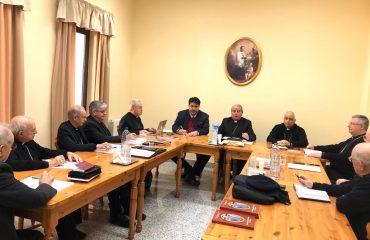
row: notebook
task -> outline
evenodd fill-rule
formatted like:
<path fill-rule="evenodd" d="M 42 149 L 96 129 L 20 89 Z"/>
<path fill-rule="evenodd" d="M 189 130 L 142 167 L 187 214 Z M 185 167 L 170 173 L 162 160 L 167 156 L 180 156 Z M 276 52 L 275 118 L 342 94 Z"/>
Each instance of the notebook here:
<path fill-rule="evenodd" d="M 295 190 L 298 197 L 298 198 L 325 202 L 330 202 L 330 199 L 326 191 L 311 189 L 308 188 L 298 184 L 293 184 Z"/>

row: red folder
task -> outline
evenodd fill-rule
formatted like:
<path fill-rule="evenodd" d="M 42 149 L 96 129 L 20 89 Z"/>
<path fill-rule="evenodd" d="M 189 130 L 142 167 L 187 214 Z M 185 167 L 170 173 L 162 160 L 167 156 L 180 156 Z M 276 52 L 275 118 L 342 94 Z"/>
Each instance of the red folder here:
<path fill-rule="evenodd" d="M 260 206 L 257 204 L 247 202 L 238 200 L 238 201 L 228 199 L 224 199 L 221 203 L 220 208 L 222 209 L 239 212 L 246 213 L 254 216 L 257 218 L 259 218 Z"/>
<path fill-rule="evenodd" d="M 213 217 L 212 222 L 217 223 L 243 228 L 254 229 L 256 218 L 252 215 L 239 212 L 232 211 L 221 209 L 217 209 Z"/>

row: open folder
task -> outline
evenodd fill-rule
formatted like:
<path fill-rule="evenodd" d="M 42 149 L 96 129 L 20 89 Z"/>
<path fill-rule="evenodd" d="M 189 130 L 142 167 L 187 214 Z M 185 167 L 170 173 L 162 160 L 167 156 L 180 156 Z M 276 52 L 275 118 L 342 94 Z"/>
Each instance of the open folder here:
<path fill-rule="evenodd" d="M 330 202 L 330 199 L 326 191 L 311 189 L 308 188 L 298 184 L 293 184 L 295 190 L 298 197 L 298 198 L 325 202 Z"/>

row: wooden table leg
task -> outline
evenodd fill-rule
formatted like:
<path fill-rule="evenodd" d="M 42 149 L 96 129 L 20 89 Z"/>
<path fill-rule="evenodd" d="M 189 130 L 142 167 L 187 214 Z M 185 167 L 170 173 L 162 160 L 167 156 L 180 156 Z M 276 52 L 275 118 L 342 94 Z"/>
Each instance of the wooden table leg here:
<path fill-rule="evenodd" d="M 48 212 L 45 221 L 42 223 L 41 223 L 44 230 L 44 239 L 47 240 L 53 240 L 54 238 L 54 231 L 56 227 L 58 220 L 58 218 L 53 214 Z"/>
<path fill-rule="evenodd" d="M 213 171 L 212 186 L 212 193 L 211 200 L 214 201 L 216 200 L 216 195 L 217 183 L 219 167 L 219 159 L 220 155 L 218 151 L 217 153 L 215 153 L 213 157 L 214 157 L 214 167 Z"/>
<path fill-rule="evenodd" d="M 230 177 L 231 161 L 231 153 L 230 151 L 226 151 L 225 164 L 226 164 L 225 168 L 224 177 L 225 184 L 224 189 L 225 195 L 228 190 L 230 185 Z"/>
<path fill-rule="evenodd" d="M 181 151 L 180 155 L 177 156 L 177 162 L 176 179 L 176 188 L 175 197 L 178 198 L 180 197 L 181 186 L 181 182 L 182 166 L 182 153 Z"/>
<path fill-rule="evenodd" d="M 139 233 L 141 232 L 142 228 L 142 218 L 144 203 L 144 196 L 145 186 L 144 181 L 146 173 L 144 167 L 142 167 L 140 173 L 140 177 L 138 185 L 138 197 L 137 204 L 138 202 L 137 209 L 137 223 L 136 232 Z"/>
<path fill-rule="evenodd" d="M 132 240 L 133 238 L 134 240 L 135 228 L 135 218 L 137 210 L 137 204 L 138 200 L 137 195 L 138 197 L 138 191 L 137 187 L 138 183 L 137 179 L 135 178 L 131 183 L 130 203 L 130 214 L 129 218 L 130 218 L 129 226 L 128 239 Z"/>

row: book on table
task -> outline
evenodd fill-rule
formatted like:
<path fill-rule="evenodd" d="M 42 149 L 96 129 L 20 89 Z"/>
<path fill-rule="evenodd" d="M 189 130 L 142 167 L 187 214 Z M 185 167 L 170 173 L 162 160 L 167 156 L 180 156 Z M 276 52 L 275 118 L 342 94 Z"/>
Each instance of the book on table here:
<path fill-rule="evenodd" d="M 298 198 L 303 199 L 319 201 L 326 202 L 330 202 L 330 199 L 326 191 L 311 189 L 308 188 L 298 184 L 293 184 L 295 191 L 298 197 Z"/>
<path fill-rule="evenodd" d="M 254 216 L 257 218 L 259 218 L 260 207 L 258 204 L 242 201 L 239 200 L 237 201 L 229 199 L 224 199 L 221 203 L 220 208 L 223 209 L 238 212 L 249 214 Z"/>
<path fill-rule="evenodd" d="M 212 222 L 238 227 L 250 229 L 254 229 L 254 227 L 256 220 L 255 216 L 248 214 L 240 212 L 233 211 L 222 209 L 217 209 L 212 219 Z"/>
<path fill-rule="evenodd" d="M 78 168 L 73 170 L 75 171 L 84 172 L 88 171 L 93 168 L 94 168 L 95 165 L 92 164 L 86 161 L 81 161 L 83 162 L 76 163 L 76 167 Z"/>

